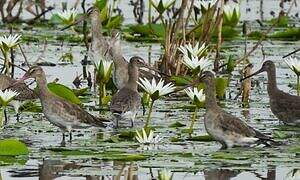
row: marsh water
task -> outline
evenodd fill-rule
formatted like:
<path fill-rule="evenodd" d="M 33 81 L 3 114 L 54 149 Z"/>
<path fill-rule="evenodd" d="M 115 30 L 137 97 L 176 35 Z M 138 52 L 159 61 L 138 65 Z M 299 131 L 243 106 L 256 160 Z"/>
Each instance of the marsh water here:
<path fill-rule="evenodd" d="M 151 126 L 155 127 L 155 133 L 164 138 L 159 145 L 143 146 L 132 140 L 114 140 L 114 134 L 124 134 L 141 128 L 146 118 L 140 109 L 136 123 L 138 127 L 113 130 L 108 129 L 101 132 L 91 129 L 79 130 L 75 131 L 72 143 L 67 143 L 66 147 L 60 147 L 61 135 L 60 130 L 48 122 L 41 114 L 29 112 L 22 112 L 20 122 L 17 122 L 13 110 L 9 110 L 9 125 L 2 130 L 0 137 L 15 137 L 26 143 L 30 149 L 30 156 L 20 157 L 12 163 L 1 165 L 0 177 L 5 180 L 18 179 L 112 179 L 122 175 L 121 179 L 125 179 L 125 176 L 132 176 L 138 179 L 149 179 L 157 177 L 158 170 L 166 168 L 174 173 L 173 179 L 187 179 L 225 180 L 230 179 L 241 180 L 264 179 L 269 180 L 300 179 L 300 128 L 283 126 L 269 109 L 269 98 L 266 90 L 267 84 L 266 74 L 262 74 L 253 78 L 254 85 L 251 95 L 250 107 L 244 109 L 239 99 L 233 99 L 239 90 L 240 71 L 242 67 L 237 67 L 232 76 L 229 87 L 226 93 L 226 99 L 220 102 L 223 108 L 227 111 L 246 121 L 248 124 L 266 134 L 274 137 L 281 141 L 285 141 L 284 145 L 277 147 L 265 147 L 237 148 L 226 150 L 220 150 L 220 144 L 207 138 L 203 122 L 204 109 L 199 110 L 197 121 L 192 140 L 187 138 L 186 130 L 189 125 L 192 113 L 188 99 L 174 95 L 155 102 L 152 117 Z M 81 61 L 84 57 L 85 48 L 82 44 L 57 41 L 48 41 L 46 50 L 43 54 L 43 41 L 24 43 L 23 48 L 30 63 L 36 61 L 38 56 L 43 60 L 57 64 L 53 67 L 43 66 L 49 83 L 58 77 L 58 82 L 71 88 L 75 88 L 72 82 L 76 76 L 82 73 Z M 263 51 L 266 59 L 276 62 L 278 87 L 284 91 L 294 94 L 297 92 L 292 88 L 296 81 L 296 77 L 283 61 L 282 56 L 300 47 L 300 41 L 267 40 L 263 44 L 263 48 L 258 48 L 249 58 L 250 62 L 254 64 L 254 71 L 260 67 L 264 59 Z M 122 41 L 122 48 L 124 55 L 127 59 L 132 56 L 138 55 L 152 62 L 156 61 L 162 53 L 160 45 L 153 43 L 139 43 Z M 18 33 L 39 37 L 45 34 L 54 36 L 69 32 L 61 32 L 52 28 L 35 27 L 24 31 L 21 26 Z M 258 13 L 259 1 L 242 1 L 241 10 L 244 11 L 251 6 L 251 11 L 241 20 L 248 20 L 256 27 L 254 20 L 260 18 Z M 226 53 L 239 57 L 244 53 L 244 38 L 225 42 Z M 92 89 L 87 96 L 81 97 L 86 109 L 95 115 L 99 114 L 98 101 Z M 278 1 L 264 1 L 265 19 L 270 18 L 269 11 L 279 12 Z M 59 58 L 67 52 L 71 52 L 74 56 L 73 64 L 60 62 Z M 128 13 L 125 24 L 133 23 L 132 13 Z M 23 60 L 22 55 L 17 51 L 16 62 L 20 64 Z M 254 40 L 248 40 L 247 46 L 249 51 L 256 42 Z M 16 76 L 21 77 L 24 72 L 16 69 Z M 101 113 L 108 117 L 110 113 L 103 109 Z M 299 13 L 299 9 L 292 9 L 292 14 Z M 60 7 L 58 1 L 52 1 L 57 7 Z M 125 7 L 132 11 L 127 4 L 123 3 Z M 299 27 L 299 19 L 294 23 Z M 183 126 L 170 126 L 176 123 Z M 2 32 L 8 32 L 3 26 Z"/>

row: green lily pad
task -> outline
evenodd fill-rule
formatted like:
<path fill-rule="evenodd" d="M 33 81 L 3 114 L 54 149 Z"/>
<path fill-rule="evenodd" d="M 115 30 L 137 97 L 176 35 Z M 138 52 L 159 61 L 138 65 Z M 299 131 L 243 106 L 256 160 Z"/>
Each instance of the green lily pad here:
<path fill-rule="evenodd" d="M 188 140 L 193 141 L 208 142 L 214 141 L 214 139 L 209 135 L 203 135 L 201 136 L 195 136 L 188 139 Z"/>
<path fill-rule="evenodd" d="M 176 121 L 176 122 L 168 126 L 171 128 L 183 127 L 187 126 L 186 125 L 180 122 Z"/>
<path fill-rule="evenodd" d="M 3 139 L 5 140 L 0 140 L 0 156 L 10 156 L 25 155 L 29 154 L 29 151 L 26 145 L 18 140 L 14 139 Z"/>
<path fill-rule="evenodd" d="M 55 83 L 48 83 L 48 85 L 47 86 L 50 91 L 56 95 L 75 104 L 81 104 L 81 102 L 80 100 L 71 89 L 61 84 Z"/>

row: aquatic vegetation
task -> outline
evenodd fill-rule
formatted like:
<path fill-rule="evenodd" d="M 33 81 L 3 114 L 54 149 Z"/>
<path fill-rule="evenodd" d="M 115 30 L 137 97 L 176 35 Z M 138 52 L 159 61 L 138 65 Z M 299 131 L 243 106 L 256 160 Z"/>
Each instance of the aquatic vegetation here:
<path fill-rule="evenodd" d="M 241 14 L 240 11 L 239 4 L 233 4 L 235 5 L 227 4 L 224 7 L 224 25 L 229 25 L 227 26 L 235 27 L 238 23 L 240 19 Z"/>
<path fill-rule="evenodd" d="M 161 180 L 172 180 L 173 178 L 173 173 L 170 173 L 172 172 L 166 169 L 161 169 L 163 170 L 159 170 L 158 175 L 158 179 Z"/>
<path fill-rule="evenodd" d="M 211 64 L 211 63 L 206 57 L 202 57 L 202 58 L 192 56 L 191 58 L 187 56 L 184 56 L 182 63 L 184 64 L 193 71 L 194 76 L 195 75 L 200 74 L 198 73 L 206 70 L 207 70 L 207 69 Z"/>
<path fill-rule="evenodd" d="M 150 0 L 151 3 L 156 10 L 161 14 L 171 6 L 175 1 L 176 0 Z"/>
<path fill-rule="evenodd" d="M 0 49 L 4 58 L 5 73 L 8 75 L 11 73 L 11 62 L 12 64 L 9 54 L 12 50 L 13 49 L 20 43 L 19 39 L 21 38 L 21 35 L 17 34 L 13 35 L 6 36 L 6 35 L 0 37 Z"/>
<path fill-rule="evenodd" d="M 47 86 L 50 91 L 56 95 L 61 97 L 62 98 L 75 104 L 81 104 L 81 103 L 80 99 L 76 96 L 72 89 L 69 88 L 61 84 L 57 83 L 48 83 Z"/>
<path fill-rule="evenodd" d="M 94 64 L 95 65 L 96 75 L 99 82 L 99 104 L 102 105 L 107 105 L 108 101 L 107 99 L 111 99 L 110 98 L 107 94 L 106 90 L 106 86 L 111 78 L 112 73 L 113 63 L 114 62 L 106 60 L 103 58 Z"/>
<path fill-rule="evenodd" d="M 198 90 L 195 86 L 193 90 L 190 88 L 185 89 L 186 94 L 189 96 L 193 103 L 194 104 L 196 105 L 190 126 L 189 131 L 190 137 L 193 132 L 193 129 L 195 121 L 196 121 L 197 113 L 198 108 L 204 107 L 205 96 L 203 92 L 203 89 L 199 90 Z"/>
<path fill-rule="evenodd" d="M 215 0 L 195 0 L 194 2 L 194 6 L 200 10 L 203 10 L 201 11 L 206 10 L 206 12 L 209 8 L 210 7 L 214 6 L 215 5 L 217 1 Z"/>
<path fill-rule="evenodd" d="M 58 12 L 57 14 L 61 20 L 64 25 L 70 25 L 74 23 L 78 14 L 78 10 L 75 8 L 71 9 L 63 10 L 62 12 Z"/>
<path fill-rule="evenodd" d="M 136 135 L 135 137 L 137 141 L 141 144 L 157 144 L 161 142 L 162 138 L 158 135 L 154 136 L 154 130 L 153 132 L 150 128 L 148 135 L 146 132 L 145 128 L 143 128 L 141 134 L 137 129 L 136 131 Z"/>
<path fill-rule="evenodd" d="M 198 41 L 194 46 L 190 43 L 183 45 L 182 45 L 178 48 L 183 54 L 185 56 L 190 57 L 188 58 L 195 57 L 202 57 L 204 52 L 206 51 L 208 47 L 207 47 L 204 42 L 200 47 L 200 43 Z"/>
<path fill-rule="evenodd" d="M 23 155 L 27 155 L 29 154 L 29 150 L 26 145 L 18 140 L 14 139 L 3 139 L 1 140 L 0 141 L 0 156 L 14 156 Z"/>
<path fill-rule="evenodd" d="M 153 78 L 151 82 L 147 79 L 140 78 L 138 84 L 149 94 L 152 101 L 151 102 L 146 123 L 144 127 L 147 128 L 150 122 L 151 114 L 154 102 L 161 97 L 170 93 L 174 91 L 175 90 L 175 86 L 171 83 L 164 85 L 164 80 L 160 79 L 158 83 L 157 83 L 155 79 Z"/>
<path fill-rule="evenodd" d="M 1 91 L 0 89 L 0 99 L 2 107 L 3 113 L 5 117 L 5 118 L 4 122 L 2 116 L 1 118 L 0 127 L 4 126 L 3 125 L 3 123 L 6 124 L 7 122 L 6 107 L 8 106 L 9 102 L 11 102 L 15 96 L 17 96 L 19 93 L 15 91 L 9 90 Z"/>
<path fill-rule="evenodd" d="M 300 87 L 299 85 L 300 81 L 299 76 L 300 78 L 300 61 L 299 59 L 290 57 L 289 59 L 285 60 L 286 63 L 292 71 L 296 74 L 297 78 L 297 94 L 299 97 L 300 91 Z"/>
<path fill-rule="evenodd" d="M 271 179 L 275 177 L 294 178 L 298 175 L 299 157 L 299 127 L 282 125 L 269 109 L 270 103 L 266 94 L 265 75 L 249 80 L 251 93 L 249 107 L 244 107 L 238 95 L 244 89 L 241 80 L 244 75 L 243 69 L 250 63 L 257 67 L 266 59 L 271 59 L 276 64 L 278 85 L 284 92 L 297 89 L 290 72 L 278 57 L 288 57 L 285 61 L 299 79 L 300 71 L 297 58 L 298 54 L 299 25 L 297 9 L 293 1 L 284 1 L 274 4 L 262 0 L 259 8 L 245 1 L 189 0 L 178 1 L 172 0 L 134 0 L 130 1 L 104 0 L 64 2 L 39 0 L 27 9 L 29 1 L 25 0 L 19 14 L 16 6 L 11 10 L 14 0 L 0 1 L 0 15 L 5 23 L 1 24 L 0 41 L 0 58 L 3 63 L 7 57 L 9 63 L 0 64 L 0 70 L 2 74 L 7 73 L 1 65 L 10 65 L 9 76 L 18 79 L 30 67 L 37 65 L 43 66 L 49 80 L 48 89 L 54 94 L 73 104 L 77 104 L 96 118 L 106 118 L 110 122 L 112 115 L 108 109 L 112 97 L 117 91 L 112 79 L 114 68 L 113 62 L 109 61 L 113 51 L 109 49 L 101 56 L 92 57 L 88 55 L 95 34 L 101 36 L 105 42 L 111 42 L 116 27 L 122 35 L 122 52 L 117 54 L 125 61 L 134 56 L 142 56 L 149 65 L 149 70 L 142 67 L 139 82 L 139 94 L 143 95 L 142 102 L 144 109 L 139 108 L 134 128 L 130 128 L 125 120 L 123 126 L 117 129 L 112 121 L 102 128 L 86 126 L 72 131 L 74 141 L 61 144 L 57 140 L 60 135 L 60 129 L 47 121 L 42 111 L 42 103 L 38 100 L 28 102 L 20 108 L 23 113 L 19 122 L 16 122 L 12 109 L 5 109 L 9 121 L 0 132 L 0 162 L 2 179 L 19 177 L 25 179 L 52 174 L 48 179 L 62 178 L 131 179 L 137 178 L 166 180 L 188 178 L 225 179 L 241 179 L 247 177 Z M 243 120 L 247 124 L 265 134 L 270 135 L 282 144 L 277 146 L 263 147 L 245 147 L 219 150 L 220 146 L 206 131 L 203 120 L 205 112 L 205 86 L 201 82 L 202 72 L 209 69 L 215 72 L 217 104 L 225 111 Z M 91 15 L 96 10 L 103 29 L 92 33 Z M 11 137 L 22 144 L 15 146 L 5 142 L 2 147 L 1 142 Z M 77 31 L 75 35 L 72 31 L 61 31 L 62 25 Z M 50 5 L 54 5 L 56 10 L 51 14 L 46 14 Z M 30 88 L 36 85 L 29 79 L 26 83 Z M 6 57 L 2 56 L 3 50 L 7 50 Z M 284 111 L 290 110 L 291 102 Z M 75 111 L 74 108 L 65 112 Z"/>

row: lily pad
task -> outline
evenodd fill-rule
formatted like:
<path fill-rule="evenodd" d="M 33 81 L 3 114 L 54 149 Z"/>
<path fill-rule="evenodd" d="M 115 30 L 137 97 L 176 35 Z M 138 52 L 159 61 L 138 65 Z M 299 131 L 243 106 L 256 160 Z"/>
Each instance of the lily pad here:
<path fill-rule="evenodd" d="M 81 102 L 80 100 L 71 89 L 61 84 L 55 83 L 48 83 L 47 87 L 48 87 L 51 92 L 58 96 L 75 104 L 81 104 Z"/>
<path fill-rule="evenodd" d="M 12 156 L 25 155 L 29 154 L 29 151 L 26 145 L 18 140 L 14 139 L 3 139 L 5 140 L 0 140 L 0 156 Z"/>

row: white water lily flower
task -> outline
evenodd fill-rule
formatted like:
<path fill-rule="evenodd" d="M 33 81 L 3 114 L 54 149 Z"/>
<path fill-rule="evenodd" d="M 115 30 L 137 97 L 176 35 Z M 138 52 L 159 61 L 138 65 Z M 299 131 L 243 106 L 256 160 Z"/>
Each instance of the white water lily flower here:
<path fill-rule="evenodd" d="M 196 57 L 192 56 L 191 58 L 187 56 L 184 56 L 183 61 L 182 63 L 186 65 L 186 66 L 192 70 L 194 70 L 198 68 L 203 71 L 204 70 L 205 70 L 209 67 L 211 63 L 207 58 L 203 57 L 200 60 L 199 57 Z"/>
<path fill-rule="evenodd" d="M 152 5 L 153 5 L 156 10 L 161 14 L 172 5 L 175 1 L 176 0 L 150 0 Z"/>
<path fill-rule="evenodd" d="M 175 86 L 171 83 L 164 85 L 164 80 L 160 79 L 158 83 L 157 83 L 155 79 L 153 78 L 151 82 L 148 79 L 144 78 L 139 78 L 140 80 L 140 82 L 137 82 L 150 96 L 153 99 L 151 100 L 155 100 L 162 96 L 163 96 L 172 92 L 175 90 Z"/>
<path fill-rule="evenodd" d="M 5 49 L 6 50 L 12 48 L 16 46 L 20 43 L 19 40 L 21 36 L 22 35 L 17 34 L 13 35 L 5 36 L 5 35 L 0 37 L 0 47 L 4 47 Z"/>
<path fill-rule="evenodd" d="M 138 142 L 142 144 L 158 144 L 162 139 L 163 138 L 159 137 L 159 135 L 156 135 L 154 138 L 154 133 L 151 129 L 148 135 L 147 134 L 144 128 L 142 130 L 142 134 L 140 134 L 136 129 L 136 135 L 135 137 Z"/>
<path fill-rule="evenodd" d="M 205 96 L 203 92 L 203 89 L 199 90 L 195 87 L 193 88 L 194 89 L 188 88 L 184 90 L 188 96 L 189 96 L 192 101 L 196 101 L 203 102 L 205 101 Z"/>
<path fill-rule="evenodd" d="M 300 59 L 290 57 L 288 60 L 285 60 L 286 64 L 288 65 L 291 70 L 295 72 L 297 76 L 300 76 Z"/>
<path fill-rule="evenodd" d="M 209 6 L 210 7 L 211 7 L 216 4 L 217 0 L 195 0 L 194 2 L 194 6 L 199 9 L 201 9 L 201 7 L 202 7 L 207 10 Z"/>
<path fill-rule="evenodd" d="M 78 12 L 76 8 L 74 8 L 69 10 L 65 10 L 62 12 L 58 12 L 57 15 L 65 22 L 63 23 L 69 24 L 73 23 L 75 20 L 75 19 L 78 14 Z"/>
<path fill-rule="evenodd" d="M 15 96 L 19 95 L 19 93 L 15 91 L 11 90 L 7 89 L 9 90 L 1 91 L 0 89 L 0 99 L 3 106 L 7 106 L 7 105 Z"/>
<path fill-rule="evenodd" d="M 100 81 L 104 82 L 102 83 L 107 83 L 109 80 L 111 75 L 113 63 L 112 61 L 104 60 L 106 59 L 102 59 L 96 63 L 95 64 L 97 71 L 98 76 Z"/>
<path fill-rule="evenodd" d="M 171 171 L 164 168 L 165 169 L 159 170 L 158 175 L 158 179 L 161 180 L 172 180 L 173 178 L 173 173 L 171 173 Z"/>
<path fill-rule="evenodd" d="M 207 48 L 207 47 L 204 42 L 201 46 L 200 46 L 199 42 L 197 42 L 194 47 L 191 43 L 183 45 L 182 45 L 178 48 L 183 54 L 185 56 L 192 57 L 190 56 L 198 57 L 202 55 L 205 51 Z"/>
<path fill-rule="evenodd" d="M 225 5 L 224 6 L 224 12 L 225 16 L 229 22 L 230 21 L 233 20 L 233 17 L 236 16 L 237 20 L 240 18 L 240 11 L 239 4 L 232 5 L 228 4 L 227 4 Z"/>

